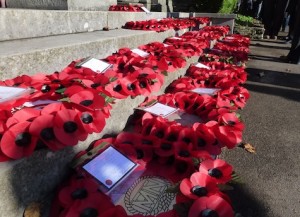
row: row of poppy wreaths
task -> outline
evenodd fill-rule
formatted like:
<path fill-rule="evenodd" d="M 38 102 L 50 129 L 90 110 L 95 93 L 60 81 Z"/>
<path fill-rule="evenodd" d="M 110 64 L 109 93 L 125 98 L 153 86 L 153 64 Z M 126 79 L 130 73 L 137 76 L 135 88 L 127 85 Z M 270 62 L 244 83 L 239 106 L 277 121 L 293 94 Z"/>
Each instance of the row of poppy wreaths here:
<path fill-rule="evenodd" d="M 209 45 L 209 41 L 217 39 L 230 31 L 227 27 L 206 27 L 194 33 L 193 37 L 189 34 L 185 34 L 175 40 L 167 39 L 164 44 L 157 42 L 140 46 L 141 50 L 148 52 L 148 56 L 142 57 L 126 47 L 103 60 L 111 64 L 112 68 L 102 73 L 98 73 L 88 68 L 78 66 L 79 60 L 73 62 L 63 70 L 49 75 L 43 74 L 38 74 L 31 76 L 24 75 L 0 82 L 2 86 L 12 86 L 32 89 L 33 93 L 5 104 L 1 104 L 0 117 L 0 161 L 5 161 L 23 158 L 31 155 L 35 149 L 47 147 L 54 151 L 59 150 L 67 146 L 74 146 L 80 141 L 84 141 L 90 133 L 101 132 L 105 125 L 105 118 L 109 117 L 112 102 L 114 98 L 120 99 L 142 95 L 147 96 L 160 89 L 164 81 L 164 76 L 186 65 L 186 58 L 201 55 Z"/>
<path fill-rule="evenodd" d="M 155 215 L 133 214 L 129 215 L 122 206 L 114 205 L 110 198 L 99 190 L 99 184 L 81 169 L 85 161 L 78 165 L 73 176 L 59 188 L 50 216 L 82 216 L 95 217 L 122 216 L 140 217 L 144 216 L 171 217 L 185 216 L 190 217 L 234 217 L 234 211 L 231 206 L 230 198 L 221 191 L 223 185 L 231 181 L 233 170 L 232 166 L 220 159 L 214 159 L 213 156 L 220 154 L 222 147 L 232 148 L 241 142 L 244 125 L 236 114 L 237 110 L 244 107 L 249 95 L 248 91 L 241 86 L 246 80 L 246 74 L 243 68 L 235 65 L 218 62 L 206 62 L 205 66 L 210 68 L 201 68 L 191 65 L 185 77 L 175 80 L 167 89 L 167 93 L 156 97 L 150 97 L 142 103 L 141 107 L 158 102 L 173 107 L 177 107 L 182 111 L 199 117 L 202 122 L 195 122 L 190 126 L 186 126 L 176 121 L 171 121 L 166 118 L 155 116 L 144 111 L 136 111 L 134 121 L 135 125 L 134 132 L 123 132 L 115 137 L 97 140 L 86 150 L 78 153 L 75 159 L 82 157 L 98 147 L 102 147 L 97 154 L 102 152 L 107 145 L 112 145 L 132 160 L 140 164 L 146 164 L 148 170 L 155 170 L 154 174 L 165 178 L 174 183 L 179 183 L 176 195 L 176 204 L 172 210 Z M 201 95 L 189 91 L 198 87 L 218 88 L 218 92 L 214 95 Z M 230 37 L 243 39 L 241 36 L 234 35 Z M 193 82 L 185 82 L 189 78 L 194 79 Z M 248 44 L 242 46 L 246 48 Z M 234 42 L 231 46 L 235 46 Z"/>
<path fill-rule="evenodd" d="M 134 12 L 143 12 L 143 10 L 142 10 L 140 5 L 112 5 L 109 7 L 109 11 L 119 11 Z"/>
<path fill-rule="evenodd" d="M 172 29 L 179 30 L 181 29 L 192 28 L 194 27 L 198 29 L 200 25 L 208 25 L 210 21 L 210 19 L 206 17 L 192 17 L 188 18 L 166 18 L 159 20 L 154 19 L 143 21 L 131 21 L 126 23 L 123 27 L 123 28 L 135 30 L 145 30 L 152 31 L 161 32 Z"/>

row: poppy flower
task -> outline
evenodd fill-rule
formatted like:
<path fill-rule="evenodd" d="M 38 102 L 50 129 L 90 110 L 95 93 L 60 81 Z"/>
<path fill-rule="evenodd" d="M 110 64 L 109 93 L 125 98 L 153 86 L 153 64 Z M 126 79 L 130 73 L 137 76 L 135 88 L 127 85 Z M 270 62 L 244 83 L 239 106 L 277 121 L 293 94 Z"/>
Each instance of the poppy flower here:
<path fill-rule="evenodd" d="M 184 128 L 180 125 L 173 125 L 169 126 L 166 130 L 166 134 L 165 139 L 170 142 L 174 142 L 179 141 L 178 136 L 181 131 Z"/>
<path fill-rule="evenodd" d="M 108 138 L 95 140 L 90 144 L 88 148 L 84 150 L 77 153 L 74 157 L 74 159 L 80 158 L 82 156 L 86 154 L 96 147 L 101 146 L 99 145 L 103 146 L 104 144 L 104 147 L 97 152 L 99 153 L 103 150 L 109 145 L 114 143 L 115 139 L 111 137 Z"/>
<path fill-rule="evenodd" d="M 3 153 L 1 149 L 0 150 L 0 162 L 4 162 L 12 160 L 12 159 L 7 156 Z"/>
<path fill-rule="evenodd" d="M 33 120 L 39 116 L 41 112 L 39 110 L 32 108 L 24 108 L 20 110 L 13 114 L 13 116 L 7 119 L 6 124 L 7 127 L 9 128 L 14 125 L 18 123 L 29 121 L 29 122 Z"/>
<path fill-rule="evenodd" d="M 242 130 L 244 129 L 244 125 L 239 119 L 236 115 L 235 113 L 226 113 L 222 114 L 219 118 L 219 121 L 222 125 L 222 123 L 233 128 L 238 130 Z"/>
<path fill-rule="evenodd" d="M 194 144 L 196 140 L 195 133 L 193 129 L 188 127 L 184 127 L 186 128 L 183 128 L 180 132 L 178 136 L 178 140 L 179 142 L 183 142 L 187 144 Z"/>
<path fill-rule="evenodd" d="M 234 217 L 234 213 L 232 208 L 230 204 L 225 200 L 221 197 L 217 195 L 211 195 L 213 196 L 206 197 L 202 197 L 196 200 L 191 207 L 189 211 L 188 217 Z"/>
<path fill-rule="evenodd" d="M 36 146 L 37 139 L 38 138 L 30 134 L 29 130 L 30 122 L 25 121 L 25 122 L 18 123 L 9 128 L 3 135 L 0 143 L 2 152 L 8 157 L 14 159 L 18 159 L 24 157 L 30 156 L 33 152 Z"/>
<path fill-rule="evenodd" d="M 99 184 L 98 184 L 91 178 L 81 178 L 77 179 L 73 178 L 70 182 L 71 183 L 59 191 L 58 197 L 60 204 L 64 207 L 69 207 L 77 200 L 83 200 L 89 197 L 99 193 L 98 188 L 99 188 Z"/>
<path fill-rule="evenodd" d="M 115 141 L 115 146 L 125 151 L 129 156 L 135 160 L 143 160 L 147 162 L 151 160 L 152 160 L 153 154 L 153 148 L 158 146 L 156 137 L 147 136 L 143 136 L 140 134 L 124 132 L 121 132 L 117 137 Z"/>
<path fill-rule="evenodd" d="M 175 159 L 176 159 L 188 162 L 192 162 L 192 155 L 193 145 L 191 143 L 187 144 L 184 142 L 175 142 L 174 145 L 175 155 Z"/>
<path fill-rule="evenodd" d="M 232 169 L 233 171 L 232 166 L 223 160 L 219 159 L 213 160 L 208 159 L 200 163 L 199 171 L 200 173 L 204 173 L 207 174 L 215 179 L 217 183 L 226 183 L 230 181 L 231 179 Z"/>
<path fill-rule="evenodd" d="M 146 112 L 143 116 L 142 119 L 142 131 L 141 131 L 143 135 L 150 135 L 155 136 L 161 139 L 165 138 L 168 130 L 168 127 L 173 124 L 175 124 L 175 122 L 169 122 L 168 120 L 158 116 L 151 115 L 151 114 Z"/>
<path fill-rule="evenodd" d="M 55 136 L 53 128 L 54 121 L 54 115 L 49 114 L 45 114 L 40 116 L 35 119 L 34 119 L 29 128 L 29 132 L 33 135 L 37 137 L 47 146 L 52 150 L 55 151 L 59 150 L 65 147 L 65 145 L 58 141 Z"/>
<path fill-rule="evenodd" d="M 109 197 L 101 192 L 100 192 L 89 194 L 87 198 L 80 200 L 75 200 L 71 207 L 70 207 L 64 211 L 61 215 L 65 217 L 92 217 L 105 216 L 106 211 L 114 208 L 114 206 L 112 202 L 111 202 Z M 81 192 L 78 193 L 78 195 L 82 196 Z M 79 192 L 81 189 L 78 189 Z"/>
<path fill-rule="evenodd" d="M 128 216 L 125 210 L 122 206 L 118 205 L 113 207 L 109 209 L 108 209 L 103 213 L 102 213 L 101 217 L 128 217 Z M 133 215 L 132 217 L 136 216 L 137 217 L 141 217 L 141 215 L 137 214 L 138 215 Z"/>
<path fill-rule="evenodd" d="M 86 139 L 88 135 L 82 127 L 81 123 L 76 120 L 77 112 L 73 110 L 67 109 L 63 109 L 65 110 L 58 111 L 55 116 L 54 119 L 54 126 L 53 128 L 55 136 L 61 143 L 66 145 L 69 146 L 73 146 L 77 144 L 78 140 L 82 141 Z"/>
<path fill-rule="evenodd" d="M 240 143 L 242 142 L 242 132 L 241 130 L 235 129 L 229 126 L 220 126 L 214 128 L 214 132 L 218 141 L 220 145 L 224 147 L 225 146 L 230 149 L 234 148 L 235 147 Z"/>
<path fill-rule="evenodd" d="M 102 111 L 98 110 L 91 112 L 87 111 L 83 112 L 79 112 L 76 118 L 76 123 L 81 123 L 82 128 L 88 133 L 90 134 L 93 133 L 100 133 L 103 129 L 105 126 L 105 117 Z"/>
<path fill-rule="evenodd" d="M 197 172 L 196 172 L 192 174 L 190 178 L 187 178 L 183 179 L 180 185 L 180 189 L 181 193 L 185 195 L 187 197 L 195 200 L 199 198 L 200 197 L 204 197 L 209 196 L 214 194 L 219 191 L 218 190 L 215 180 L 211 177 L 203 173 Z"/>
<path fill-rule="evenodd" d="M 221 153 L 221 149 L 216 143 L 216 138 L 213 132 L 206 124 L 196 123 L 193 126 L 193 128 L 195 132 L 196 140 L 194 144 L 195 151 L 196 150 L 204 150 L 208 152 L 213 155 L 217 155 Z"/>
<path fill-rule="evenodd" d="M 130 145 L 135 146 L 141 142 L 141 134 L 128 132 L 121 132 L 116 138 L 116 139 L 114 143 L 115 144 L 132 144 Z"/>
<path fill-rule="evenodd" d="M 67 109 L 71 109 L 72 108 L 70 104 L 71 103 L 62 102 L 58 102 L 56 103 L 52 103 L 47 105 L 43 107 L 41 111 L 41 115 L 50 114 L 54 115 L 59 111 Z"/>
<path fill-rule="evenodd" d="M 174 143 L 166 141 L 167 140 L 162 140 L 159 147 L 155 148 L 154 151 L 159 157 L 164 157 L 162 158 L 173 156 L 175 153 L 174 145 L 173 145 Z"/>
<path fill-rule="evenodd" d="M 128 92 L 126 92 L 127 85 L 126 87 L 120 80 L 115 80 L 117 81 L 112 82 L 105 86 L 105 90 L 111 95 L 109 96 L 119 99 L 124 99 L 128 97 Z"/>
<path fill-rule="evenodd" d="M 101 109 L 105 104 L 105 102 L 104 98 L 94 91 L 88 90 L 84 90 L 74 94 L 70 97 L 70 101 L 75 104 L 76 104 L 84 109 L 87 108 L 93 110 L 97 109 Z"/>

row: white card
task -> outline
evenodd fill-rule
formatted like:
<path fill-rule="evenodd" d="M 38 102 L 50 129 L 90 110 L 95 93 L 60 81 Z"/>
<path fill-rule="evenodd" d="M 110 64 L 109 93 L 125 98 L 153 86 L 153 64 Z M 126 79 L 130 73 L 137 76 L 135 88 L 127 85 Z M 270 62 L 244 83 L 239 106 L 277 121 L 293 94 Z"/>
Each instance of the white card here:
<path fill-rule="evenodd" d="M 15 99 L 21 97 L 22 95 L 29 94 L 31 90 L 28 88 L 9 87 L 5 86 L 0 86 L 0 103 Z"/>
<path fill-rule="evenodd" d="M 30 102 L 26 102 L 22 105 L 25 107 L 33 107 L 43 105 L 47 105 L 53 103 L 61 103 L 61 102 L 50 100 L 36 100 L 38 101 Z"/>
<path fill-rule="evenodd" d="M 216 88 L 197 88 L 190 91 L 200 94 L 204 94 L 211 95 L 211 96 L 217 94 L 215 93 L 219 91 L 222 89 Z"/>
<path fill-rule="evenodd" d="M 83 166 L 83 170 L 84 169 L 93 176 L 105 186 L 109 189 L 116 186 L 116 184 L 121 182 L 124 178 L 130 174 L 137 165 L 137 164 L 132 161 L 110 145 L 109 147 L 92 160 Z"/>
<path fill-rule="evenodd" d="M 175 112 L 178 111 L 178 108 L 174 108 L 160 103 L 157 103 L 153 105 L 144 109 L 144 111 L 145 111 L 158 116 L 167 117 L 169 115 L 170 115 Z"/>
<path fill-rule="evenodd" d="M 101 60 L 95 59 L 96 58 L 91 58 L 91 59 L 81 65 L 83 67 L 88 68 L 96 72 L 100 73 L 104 73 L 107 69 L 111 67 L 112 65 Z"/>
<path fill-rule="evenodd" d="M 143 6 L 144 7 L 141 7 L 142 10 L 148 14 L 151 13 L 147 8 Z"/>
<path fill-rule="evenodd" d="M 211 69 L 211 68 L 201 63 L 198 63 L 194 65 L 199 68 Z"/>
<path fill-rule="evenodd" d="M 134 53 L 137 54 L 142 57 L 145 57 L 149 56 L 149 53 L 143 51 L 143 50 L 137 48 L 130 50 Z"/>
<path fill-rule="evenodd" d="M 165 44 L 163 42 L 164 47 L 167 47 L 171 45 Z"/>
<path fill-rule="evenodd" d="M 173 37 L 170 39 L 181 40 L 183 39 L 178 37 Z"/>

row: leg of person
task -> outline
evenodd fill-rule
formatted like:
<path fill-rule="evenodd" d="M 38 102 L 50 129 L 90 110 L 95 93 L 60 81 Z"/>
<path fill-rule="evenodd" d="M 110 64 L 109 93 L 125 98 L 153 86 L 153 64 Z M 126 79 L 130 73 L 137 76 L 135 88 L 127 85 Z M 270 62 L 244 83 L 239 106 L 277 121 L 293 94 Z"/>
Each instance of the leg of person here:
<path fill-rule="evenodd" d="M 263 8 L 262 21 L 264 25 L 265 29 L 265 37 L 268 38 L 270 37 L 272 24 L 273 16 L 274 7 L 273 0 L 264 0 L 263 3 Z"/>
<path fill-rule="evenodd" d="M 290 51 L 287 57 L 290 61 L 291 63 L 300 64 L 300 4 L 299 2 L 298 7 L 296 13 L 296 18 L 294 26 L 294 33 L 293 37 L 292 44 Z"/>
<path fill-rule="evenodd" d="M 277 39 L 278 34 L 282 25 L 283 20 L 284 16 L 284 14 L 288 1 L 289 0 L 276 0 L 275 9 L 274 13 L 275 15 L 273 18 L 273 23 L 272 28 L 271 37 L 273 37 L 273 39 Z"/>

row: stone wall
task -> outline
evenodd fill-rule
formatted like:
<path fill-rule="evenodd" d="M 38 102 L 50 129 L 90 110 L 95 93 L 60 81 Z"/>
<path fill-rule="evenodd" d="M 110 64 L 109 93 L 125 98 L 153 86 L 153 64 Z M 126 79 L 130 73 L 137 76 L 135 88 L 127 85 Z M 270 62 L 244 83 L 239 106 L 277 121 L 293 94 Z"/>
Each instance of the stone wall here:
<path fill-rule="evenodd" d="M 110 5 L 117 4 L 117 0 L 7 0 L 7 7 L 10 8 L 36 9 L 53 10 L 80 10 L 107 11 Z"/>

